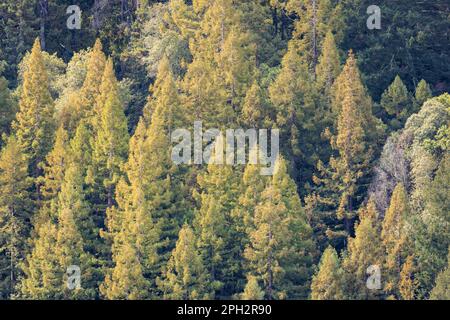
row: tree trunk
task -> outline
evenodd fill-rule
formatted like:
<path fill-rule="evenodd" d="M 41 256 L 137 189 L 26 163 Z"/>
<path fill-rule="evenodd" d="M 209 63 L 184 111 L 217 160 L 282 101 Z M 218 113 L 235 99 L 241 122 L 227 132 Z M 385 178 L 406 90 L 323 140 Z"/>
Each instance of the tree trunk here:
<path fill-rule="evenodd" d="M 39 2 L 40 16 L 40 37 L 41 47 L 44 52 L 46 49 L 46 38 L 45 34 L 46 28 L 46 23 L 48 16 L 48 0 L 40 0 Z"/>
<path fill-rule="evenodd" d="M 94 3 L 92 11 L 93 11 L 93 27 L 97 32 L 101 25 L 100 18 L 100 1 L 102 0 L 94 0 Z"/>
<path fill-rule="evenodd" d="M 316 67 L 318 63 L 318 48 L 317 21 L 317 0 L 311 0 L 312 2 L 312 8 L 313 14 L 311 23 L 312 25 L 312 34 L 313 32 L 312 39 L 312 55 L 313 53 L 312 70 L 311 70 L 314 80 L 316 77 Z"/>
<path fill-rule="evenodd" d="M 272 250 L 269 251 L 268 264 L 268 272 L 269 276 L 268 285 L 268 299 L 271 300 L 273 299 L 273 293 L 272 295 L 273 287 L 273 278 L 272 261 L 273 257 L 272 256 Z M 272 232 L 270 228 L 268 238 L 269 236 L 269 243 L 272 239 Z"/>
<path fill-rule="evenodd" d="M 11 209 L 11 214 L 12 232 L 10 246 L 10 290 L 9 294 L 10 298 L 12 296 L 15 285 L 14 274 L 15 266 L 14 255 L 15 257 L 14 250 L 14 242 L 13 240 L 15 237 L 14 233 L 15 229 L 15 223 L 14 218 L 15 220 L 14 208 L 12 211 Z"/>

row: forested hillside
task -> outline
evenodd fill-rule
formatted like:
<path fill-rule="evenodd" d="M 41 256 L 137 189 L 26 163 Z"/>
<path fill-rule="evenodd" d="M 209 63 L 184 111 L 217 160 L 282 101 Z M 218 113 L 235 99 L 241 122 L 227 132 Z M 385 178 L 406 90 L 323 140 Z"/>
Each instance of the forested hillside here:
<path fill-rule="evenodd" d="M 377 0 L 381 15 L 381 28 L 368 28 L 370 0 L 76 0 L 1 0 L 0 11 L 0 299 L 223 299 L 266 300 L 291 299 L 337 300 L 356 299 L 403 300 L 450 299 L 450 1 Z M 207 130 L 252 129 L 279 132 L 280 151 L 270 175 L 261 174 L 262 163 L 201 164 L 194 151 L 212 141 L 193 142 L 194 160 L 180 164 L 173 161 L 174 135 L 181 128 L 194 133 L 199 122 Z M 79 28 L 71 28 L 68 21 L 79 18 Z M 249 143 L 246 152 L 261 157 Z M 81 10 L 79 15 L 67 7 L 75 5 Z M 216 160 L 224 154 L 210 156 Z"/>

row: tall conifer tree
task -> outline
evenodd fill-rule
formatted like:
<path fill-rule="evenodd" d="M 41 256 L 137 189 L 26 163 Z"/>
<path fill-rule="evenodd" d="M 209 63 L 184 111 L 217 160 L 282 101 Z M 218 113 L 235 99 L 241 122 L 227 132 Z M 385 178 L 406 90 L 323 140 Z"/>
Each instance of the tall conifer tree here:
<path fill-rule="evenodd" d="M 87 237 L 82 237 L 91 231 L 92 225 L 87 204 L 84 198 L 82 180 L 76 165 L 71 165 L 67 170 L 57 199 L 57 216 L 55 220 L 45 221 L 36 233 L 32 251 L 27 257 L 24 267 L 25 275 L 21 283 L 21 296 L 33 299 L 87 299 L 96 297 L 95 289 L 96 285 L 93 267 L 93 258 L 86 250 Z M 79 268 L 80 274 L 80 287 L 70 285 L 69 272 L 72 267 Z"/>
<path fill-rule="evenodd" d="M 278 159 L 272 182 L 263 193 L 261 203 L 255 208 L 254 229 L 250 231 L 250 242 L 245 251 L 245 256 L 249 261 L 251 273 L 264 283 L 263 290 L 267 299 L 306 298 L 310 285 L 311 270 L 314 251 L 314 244 L 311 238 L 311 228 L 308 224 L 298 196 L 295 184 L 288 174 L 284 159 Z"/>
<path fill-rule="evenodd" d="M 328 31 L 335 32 L 339 32 L 339 38 L 342 39 L 342 31 L 344 28 L 344 24 L 342 12 L 342 6 L 339 4 L 333 6 L 330 0 L 292 0 L 287 2 L 287 9 L 296 13 L 302 18 L 297 22 L 293 36 L 294 40 L 298 43 L 299 50 L 304 57 L 306 63 L 309 71 L 315 79 L 316 66 L 318 65 L 320 54 L 324 39 Z"/>
<path fill-rule="evenodd" d="M 126 118 L 124 113 L 122 101 L 119 94 L 117 80 L 114 74 L 112 59 L 107 62 L 100 87 L 100 93 L 97 99 L 96 110 L 94 125 L 94 136 L 92 156 L 92 165 L 89 171 L 89 179 L 92 186 L 97 197 L 97 201 L 100 211 L 106 207 L 111 207 L 114 203 L 114 195 L 115 185 L 118 181 L 120 174 L 120 168 L 126 159 L 128 150 L 128 142 L 129 138 Z"/>
<path fill-rule="evenodd" d="M 190 214 L 190 206 L 186 200 L 186 189 L 182 180 L 185 173 L 183 167 L 175 165 L 171 157 L 171 133 L 182 127 L 185 117 L 182 111 L 177 86 L 175 82 L 167 59 L 163 59 L 160 63 L 157 82 L 153 88 L 154 94 L 150 101 L 151 109 L 154 110 L 151 116 L 151 122 L 147 130 L 143 148 L 144 153 L 140 165 L 145 167 L 143 190 L 145 194 L 153 220 L 160 233 L 158 253 L 161 259 L 158 264 L 162 272 L 162 266 L 166 264 L 175 245 L 178 234 L 181 227 Z"/>
<path fill-rule="evenodd" d="M 42 198 L 42 203 L 38 213 L 33 219 L 33 223 L 36 230 L 47 221 L 50 219 L 55 219 L 57 215 L 56 201 L 62 185 L 67 167 L 69 163 L 68 155 L 68 135 L 66 130 L 62 126 L 56 131 L 55 141 L 52 150 L 47 154 L 45 163 L 42 166 L 44 173 L 37 180 Z"/>
<path fill-rule="evenodd" d="M 81 116 L 94 116 L 94 108 L 96 104 L 97 98 L 101 92 L 101 80 L 105 71 L 106 61 L 107 60 L 104 53 L 101 41 L 97 39 L 93 48 L 90 53 L 89 58 L 87 62 L 87 71 L 86 76 L 84 80 L 83 85 L 80 91 L 80 110 Z"/>
<path fill-rule="evenodd" d="M 24 79 L 19 106 L 19 111 L 16 116 L 16 120 L 13 126 L 18 142 L 23 150 L 24 154 L 29 162 L 29 168 L 31 176 L 38 177 L 41 173 L 40 165 L 42 164 L 48 151 L 50 150 L 53 139 L 54 123 L 53 117 L 54 109 L 52 98 L 49 89 L 49 83 L 46 69 L 44 63 L 39 39 L 35 40 L 30 57 L 29 67 L 24 74 Z"/>
<path fill-rule="evenodd" d="M 230 0 L 217 0 L 210 2 L 205 2 L 203 18 L 190 46 L 193 57 L 193 61 L 188 67 L 183 83 L 183 88 L 186 94 L 186 105 L 192 115 L 190 120 L 202 120 L 207 125 L 213 127 L 220 127 L 226 124 L 234 123 L 239 115 L 244 97 L 251 83 L 251 78 L 254 74 L 256 61 L 255 62 L 256 48 L 252 39 L 242 22 L 242 14 L 238 4 Z M 193 8 L 204 7 L 196 3 Z"/>
<path fill-rule="evenodd" d="M 5 134 L 9 134 L 11 130 L 11 125 L 15 117 L 16 111 L 16 105 L 13 101 L 10 91 L 8 87 L 8 82 L 5 78 L 0 76 L 0 138 Z M 0 60 L 0 75 L 2 72 L 2 66 Z M 3 144 L 0 140 L 0 148 Z"/>
<path fill-rule="evenodd" d="M 370 171 L 374 155 L 374 144 L 377 140 L 377 120 L 372 114 L 372 103 L 362 83 L 359 71 L 356 65 L 356 59 L 351 51 L 343 71 L 337 80 L 335 86 L 335 95 L 333 106 L 338 115 L 336 135 L 331 137 L 331 146 L 338 155 L 330 157 L 329 168 L 319 161 L 318 168 L 323 178 L 315 178 L 315 182 L 320 185 L 319 192 L 323 198 L 323 203 L 331 209 L 336 209 L 338 218 L 344 220 L 346 232 L 351 230 L 351 218 L 355 215 L 355 211 L 362 202 L 371 176 Z"/>
<path fill-rule="evenodd" d="M 432 291 L 430 297 L 431 300 L 450 300 L 450 253 L 449 251 L 447 267 L 437 276 L 435 286 Z"/>
<path fill-rule="evenodd" d="M 344 275 L 340 260 L 334 248 L 328 247 L 324 252 L 321 259 L 318 271 L 313 278 L 311 288 L 311 299 L 316 300 L 341 300 L 345 298 L 344 293 Z"/>
<path fill-rule="evenodd" d="M 130 182 L 129 185 L 124 179 L 120 180 L 117 186 L 116 197 L 118 205 L 108 210 L 106 225 L 109 231 L 103 232 L 103 236 L 109 239 L 112 244 L 112 258 L 113 266 L 107 275 L 101 289 L 104 296 L 110 299 L 121 298 L 125 299 L 152 298 L 156 297 L 156 278 L 160 273 L 157 267 L 158 259 L 157 253 L 159 237 L 159 230 L 153 219 L 150 203 L 146 195 L 146 189 L 148 182 L 146 174 L 150 168 L 146 156 L 146 126 L 141 118 L 134 135 L 130 140 L 129 160 L 125 167 L 127 177 Z"/>
<path fill-rule="evenodd" d="M 248 280 L 243 293 L 241 295 L 241 299 L 244 300 L 261 300 L 263 299 L 265 294 L 263 290 L 260 287 L 258 281 L 256 277 L 252 275 L 248 276 Z"/>
<path fill-rule="evenodd" d="M 449 186 L 450 176 L 450 158 L 447 154 L 440 164 L 434 178 L 429 187 L 425 192 L 425 197 L 426 205 L 424 210 L 414 222 L 415 226 L 414 231 L 414 253 L 417 260 L 417 265 L 418 271 L 416 274 L 420 285 L 418 297 L 421 298 L 427 297 L 434 285 L 435 278 L 439 272 L 445 268 L 447 262 L 448 248 L 450 245 L 450 240 L 448 236 L 450 232 L 450 217 L 448 213 L 450 210 L 450 205 L 448 189 L 442 186 Z"/>
<path fill-rule="evenodd" d="M 424 80 L 422 79 L 418 84 L 415 91 L 414 102 L 414 112 L 418 112 L 422 106 L 425 102 L 433 97 L 432 91 L 429 84 Z"/>
<path fill-rule="evenodd" d="M 413 111 L 413 107 L 412 100 L 408 91 L 406 87 L 400 77 L 396 76 L 395 80 L 383 94 L 381 100 L 381 105 L 386 113 L 387 113 L 387 117 L 386 121 L 389 126 L 391 130 L 396 130 L 401 128 L 405 122 L 407 118 L 411 115 Z"/>
<path fill-rule="evenodd" d="M 403 263 L 405 263 L 406 259 L 410 254 L 408 248 L 412 245 L 407 237 L 406 222 L 409 217 L 409 212 L 408 197 L 403 185 L 399 184 L 395 189 L 392 196 L 390 206 L 386 212 L 383 223 L 382 228 L 381 238 L 386 251 L 386 255 L 385 272 L 386 276 L 385 283 L 385 291 L 388 293 L 392 292 L 396 297 L 400 296 L 398 285 Z"/>
<path fill-rule="evenodd" d="M 16 293 L 15 289 L 18 279 L 21 274 L 21 263 L 25 257 L 27 246 L 27 239 L 29 236 L 31 227 L 30 223 L 32 210 L 29 189 L 32 183 L 28 175 L 28 164 L 15 137 L 12 136 L 7 139 L 7 143 L 1 153 L 0 162 L 0 268 L 0 298 L 7 299 Z"/>
<path fill-rule="evenodd" d="M 232 211 L 236 207 L 238 197 L 240 193 L 240 173 L 230 166 L 210 163 L 206 172 L 198 176 L 197 181 L 200 188 L 200 193 L 194 195 L 198 200 L 200 207 L 196 213 L 194 222 L 198 236 L 198 246 L 213 288 L 216 294 L 216 298 L 223 297 L 229 297 L 237 293 L 242 292 L 245 281 L 242 263 L 243 249 L 240 245 L 238 218 Z M 217 155 L 213 155 L 213 160 Z"/>
<path fill-rule="evenodd" d="M 209 284 L 208 274 L 205 270 L 201 256 L 196 243 L 196 238 L 192 229 L 188 226 L 184 225 L 180 232 L 176 246 L 173 251 L 160 285 L 166 299 L 187 300 L 207 299 L 212 297 L 212 293 Z"/>
<path fill-rule="evenodd" d="M 378 269 L 381 273 L 384 254 L 380 237 L 380 230 L 377 220 L 377 213 L 373 201 L 369 201 L 367 207 L 361 209 L 359 213 L 360 219 L 359 223 L 356 223 L 355 230 L 355 238 L 348 238 L 348 244 L 347 251 L 344 256 L 343 263 L 343 268 L 345 272 L 345 294 L 348 299 L 376 299 L 380 297 L 381 293 L 381 274 L 376 273 Z M 366 286 L 369 276 L 367 273 L 370 267 L 374 268 L 375 272 L 372 276 L 374 276 L 375 284 L 379 279 L 380 283 L 380 288 Z"/>

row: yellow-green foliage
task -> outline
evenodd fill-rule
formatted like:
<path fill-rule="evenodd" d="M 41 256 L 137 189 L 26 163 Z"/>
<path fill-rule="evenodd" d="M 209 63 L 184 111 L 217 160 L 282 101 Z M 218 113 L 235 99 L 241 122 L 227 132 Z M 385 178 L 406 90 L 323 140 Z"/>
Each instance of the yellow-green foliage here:
<path fill-rule="evenodd" d="M 0 299 L 312 299 L 316 300 L 347 299 L 448 299 L 449 202 L 450 95 L 431 96 L 448 90 L 449 55 L 443 48 L 446 17 L 439 5 L 432 13 L 416 4 L 391 1 L 383 10 L 383 27 L 388 20 L 390 32 L 362 31 L 368 17 L 361 13 L 361 0 L 255 0 L 85 1 L 81 30 L 65 31 L 64 6 L 48 0 L 49 10 L 35 10 L 34 0 L 2 0 L 0 6 L 0 221 Z M 208 164 L 198 164 L 198 146 L 206 147 L 209 134 L 219 129 L 216 146 L 238 128 L 257 130 L 257 146 L 245 144 L 246 160 L 253 160 L 267 133 L 271 136 L 267 144 L 279 144 L 279 155 L 267 150 L 276 161 L 273 176 L 262 176 L 261 153 L 257 163 L 218 164 L 219 147 Z M 191 133 L 195 121 L 202 121 L 203 140 L 193 142 L 195 162 L 179 165 L 173 161 L 175 133 Z M 76 277 L 69 267 L 81 268 L 81 288 L 70 287 Z M 403 47 L 391 39 L 408 40 Z M 351 49 L 344 66 L 343 52 Z M 43 36 L 32 44 L 37 32 Z"/>
<path fill-rule="evenodd" d="M 197 247 L 197 241 L 192 229 L 185 224 L 180 231 L 179 238 L 167 266 L 167 271 L 163 274 L 163 278 L 160 282 L 160 286 L 164 294 L 164 298 L 178 300 L 191 300 L 208 299 L 212 297 L 211 289 L 209 287 L 209 281 L 208 274 L 205 269 L 200 253 Z"/>
<path fill-rule="evenodd" d="M 344 293 L 344 274 L 340 264 L 340 260 L 334 248 L 328 247 L 324 252 L 321 259 L 318 271 L 313 278 L 311 288 L 311 299 L 316 300 L 341 300 L 345 298 Z"/>
<path fill-rule="evenodd" d="M 0 259 L 0 264 L 1 268 L 0 277 L 2 280 L 0 283 L 0 298 L 4 299 L 8 299 L 16 293 L 15 287 L 20 274 L 21 274 L 20 261 L 25 257 L 27 246 L 26 241 L 30 233 L 30 228 L 29 221 L 31 217 L 32 206 L 32 202 L 30 198 L 29 188 L 32 182 L 28 175 L 28 164 L 15 137 L 12 136 L 7 139 L 6 144 L 0 155 L 0 250 L 1 254 Z"/>
<path fill-rule="evenodd" d="M 41 172 L 39 166 L 44 160 L 46 153 L 50 150 L 52 143 L 54 124 L 53 118 L 54 110 L 53 101 L 50 93 L 47 72 L 45 68 L 39 39 L 36 39 L 32 49 L 29 64 L 29 68 L 25 71 L 19 106 L 19 111 L 16 116 L 16 120 L 13 126 L 18 141 L 29 163 L 30 174 L 36 178 Z"/>

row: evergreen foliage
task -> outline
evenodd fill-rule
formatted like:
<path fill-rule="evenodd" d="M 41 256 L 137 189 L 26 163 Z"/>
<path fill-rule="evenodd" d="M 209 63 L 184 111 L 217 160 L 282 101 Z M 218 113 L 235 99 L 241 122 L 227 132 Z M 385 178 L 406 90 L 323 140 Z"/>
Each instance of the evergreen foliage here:
<path fill-rule="evenodd" d="M 382 31 L 366 28 L 368 0 L 225 0 L 79 1 L 82 17 L 80 30 L 66 30 L 68 0 L 2 0 L 0 10 L 0 299 L 169 299 L 173 300 L 236 299 L 302 299 L 325 300 L 364 299 L 406 300 L 449 299 L 449 186 L 450 108 L 449 81 L 450 52 L 447 32 L 450 28 L 448 1 L 377 1 L 382 13 Z M 245 160 L 258 159 L 258 163 L 220 164 L 229 142 L 229 130 L 246 129 Z M 270 176 L 262 176 L 264 133 L 280 132 L 279 154 L 269 149 L 275 169 Z M 173 158 L 176 143 L 180 143 L 188 163 L 176 164 Z M 203 165 L 198 162 L 198 146 L 205 152 Z M 208 141 L 212 128 L 223 132 Z M 202 121 L 200 144 L 198 128 L 192 125 Z M 183 135 L 183 141 L 175 141 L 174 133 Z M 258 141 L 248 138 L 256 129 Z"/>

